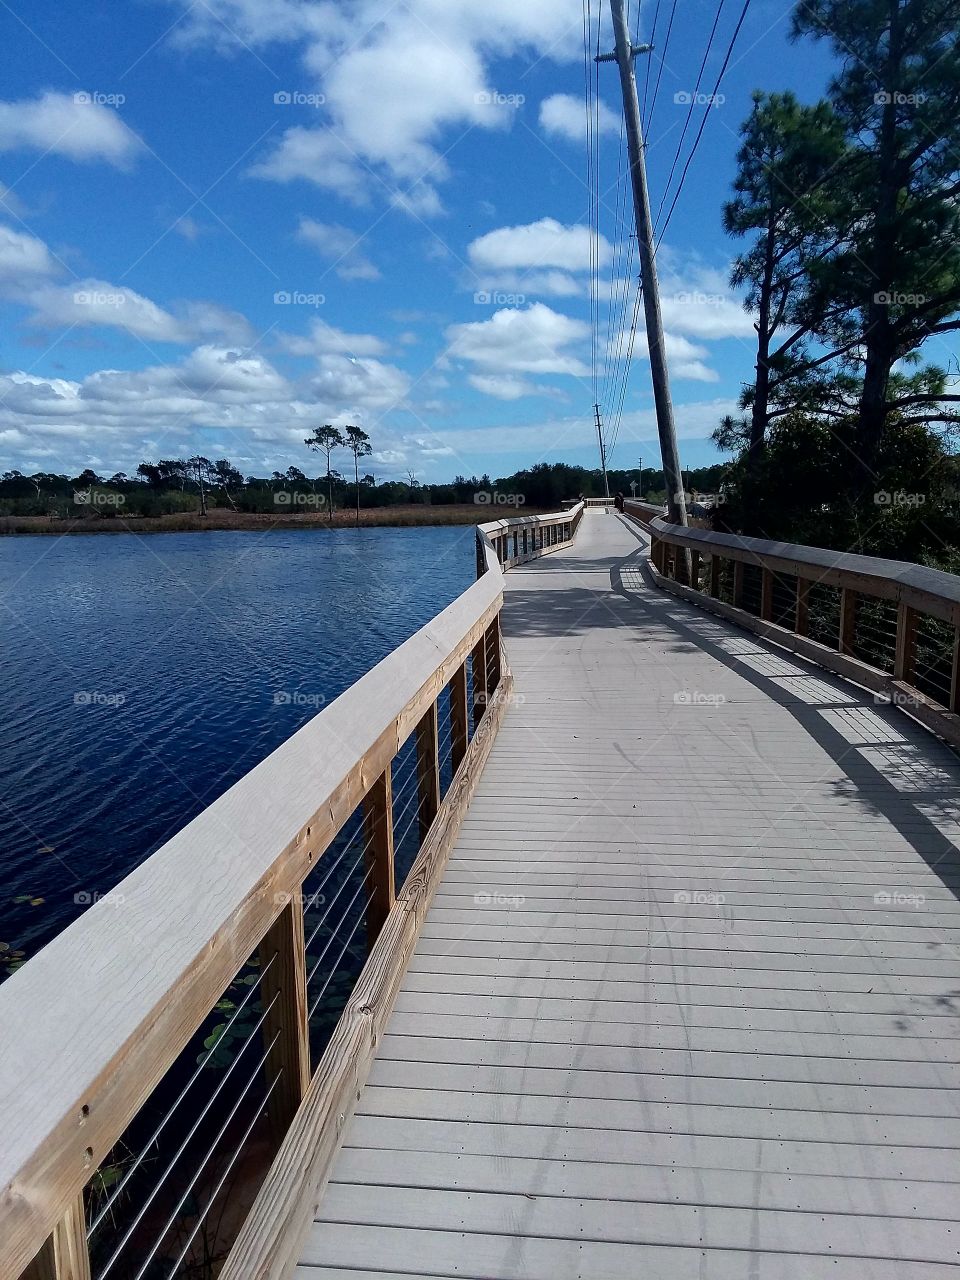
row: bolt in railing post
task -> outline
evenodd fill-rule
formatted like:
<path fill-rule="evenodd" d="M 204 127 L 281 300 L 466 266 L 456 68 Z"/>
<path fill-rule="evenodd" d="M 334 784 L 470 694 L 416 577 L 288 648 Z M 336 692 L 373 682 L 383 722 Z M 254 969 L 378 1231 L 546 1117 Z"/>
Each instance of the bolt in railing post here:
<path fill-rule="evenodd" d="M 773 617 L 774 585 L 774 575 L 770 569 L 765 566 L 761 570 L 762 575 L 761 584 L 761 601 L 760 616 L 762 620 L 772 621 Z"/>
<path fill-rule="evenodd" d="M 391 767 L 389 764 L 368 793 L 364 800 L 365 869 L 370 875 L 367 902 L 367 925 L 368 949 L 372 948 L 394 903 L 395 894 L 393 808 Z"/>
<path fill-rule="evenodd" d="M 716 554 L 712 554 L 710 568 L 710 595 L 715 599 L 719 599 L 721 592 L 721 580 L 722 560 L 720 556 Z"/>
<path fill-rule="evenodd" d="M 21 1280 L 90 1280 L 91 1272 L 86 1231 L 84 1200 L 82 1191 L 75 1199 L 64 1216 L 33 1261 L 21 1275 Z"/>
<path fill-rule="evenodd" d="M 840 653 L 847 655 L 853 655 L 855 646 L 858 595 L 852 588 L 844 587 L 841 591 L 841 603 L 838 648 Z"/>
<path fill-rule="evenodd" d="M 269 1046 L 264 1068 L 268 1082 L 279 1075 L 279 1082 L 273 1089 L 267 1102 L 268 1118 L 272 1136 L 279 1147 L 310 1084 L 311 1070 L 307 1004 L 307 985 L 302 894 L 297 894 L 282 910 L 262 940 L 258 952 L 263 977 L 261 983 L 261 997 L 266 1013 L 262 1028 L 265 1046 Z"/>
<path fill-rule="evenodd" d="M 811 584 L 810 580 L 798 576 L 796 586 L 794 629 L 797 635 L 803 636 L 807 635 L 809 627 L 809 600 Z"/>
<path fill-rule="evenodd" d="M 451 771 L 455 775 L 466 754 L 469 740 L 467 670 L 464 662 L 450 680 L 451 759 Z"/>
<path fill-rule="evenodd" d="M 916 641 L 917 616 L 916 611 L 901 601 L 898 606 L 894 668 L 894 678 L 909 683 L 913 682 Z"/>
<path fill-rule="evenodd" d="M 435 701 L 416 726 L 416 742 L 419 807 L 419 827 L 421 843 L 425 840 L 439 809 L 440 793 L 438 742 L 438 716 L 437 705 Z"/>

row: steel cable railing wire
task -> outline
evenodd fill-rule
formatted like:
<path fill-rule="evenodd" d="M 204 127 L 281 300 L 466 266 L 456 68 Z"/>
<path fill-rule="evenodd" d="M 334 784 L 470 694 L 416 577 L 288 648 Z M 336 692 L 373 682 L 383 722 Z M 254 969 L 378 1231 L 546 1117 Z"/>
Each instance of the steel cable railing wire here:
<path fill-rule="evenodd" d="M 254 1110 L 254 1115 L 237 1145 L 222 1176 L 218 1181 L 187 1240 L 168 1275 L 167 1280 L 174 1280 L 178 1270 L 203 1224 L 207 1214 L 219 1195 L 267 1104 L 283 1073 L 281 1068 L 274 1077 L 263 1099 Z"/>
<path fill-rule="evenodd" d="M 281 993 L 277 991 L 263 1011 L 231 1063 L 175 1153 L 144 1202 L 136 1216 L 100 1272 L 97 1280 L 104 1280 L 109 1274 L 173 1169 L 213 1106 L 242 1057 L 244 1052 L 272 1010 Z M 159 1245 L 159 1241 L 148 1259 L 148 1264 Z"/>
<path fill-rule="evenodd" d="M 195 1173 L 187 1185 L 168 1220 L 157 1237 L 152 1249 L 132 1280 L 143 1280 L 160 1246 L 179 1216 L 202 1172 L 254 1083 L 260 1076 L 262 1069 L 282 1032 L 278 1030 L 264 1052 L 213 1141 Z M 107 1273 L 102 1272 L 100 1280 Z"/>
<path fill-rule="evenodd" d="M 129 1183 L 131 1178 L 163 1131 L 170 1119 L 217 1050 L 216 1042 L 201 1056 L 193 1073 L 148 1140 L 144 1142 L 141 1151 L 115 1188 L 89 1227 L 87 1236 L 92 1236 Z M 266 965 L 262 966 L 256 980 L 247 989 L 247 993 L 225 1025 L 218 1041 L 223 1041 L 259 987 L 264 977 L 275 961 L 278 953 L 275 952 Z"/>

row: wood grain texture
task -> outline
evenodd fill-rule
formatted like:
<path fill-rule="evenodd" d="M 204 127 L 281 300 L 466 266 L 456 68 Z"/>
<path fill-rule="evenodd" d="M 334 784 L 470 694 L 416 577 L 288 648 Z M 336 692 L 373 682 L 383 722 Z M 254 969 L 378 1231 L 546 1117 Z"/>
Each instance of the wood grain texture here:
<path fill-rule="evenodd" d="M 272 1081 L 279 1073 L 279 1081 L 268 1099 L 268 1115 L 273 1139 L 279 1145 L 308 1087 L 311 1071 L 307 1005 L 307 987 L 302 899 L 298 895 L 289 901 L 268 931 L 259 949 L 260 962 L 264 971 L 261 987 L 261 998 L 265 1013 L 262 1031 L 265 1049 L 269 1049 L 264 1066 L 267 1081 Z"/>

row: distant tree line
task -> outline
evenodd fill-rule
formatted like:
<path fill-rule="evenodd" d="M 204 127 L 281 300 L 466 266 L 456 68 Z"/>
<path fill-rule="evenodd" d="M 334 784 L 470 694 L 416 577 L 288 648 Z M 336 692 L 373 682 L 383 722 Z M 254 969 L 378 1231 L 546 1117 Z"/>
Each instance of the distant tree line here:
<path fill-rule="evenodd" d="M 479 520 L 485 518 L 484 508 L 500 505 L 544 510 L 557 509 L 563 500 L 604 495 L 602 472 L 563 463 L 545 463 L 501 477 L 457 475 L 450 483 L 424 483 L 411 471 L 405 479 L 377 480 L 373 474 L 359 469 L 366 441 L 344 435 L 345 445 L 331 441 L 328 460 L 326 428 L 318 428 L 309 441 L 324 457 L 325 471 L 313 477 L 294 465 L 265 477 L 246 476 L 227 459 L 210 460 L 202 456 L 141 462 L 132 475 L 120 472 L 107 477 L 87 468 L 74 475 L 39 472 L 28 476 L 12 469 L 0 476 L 0 515 L 115 518 L 203 512 L 216 507 L 243 512 L 288 515 L 306 511 L 377 508 L 421 503 L 433 505 L 476 504 Z M 660 502 L 665 495 L 663 472 L 657 468 L 609 471 L 610 489 Z M 685 471 L 687 489 L 714 493 L 721 487 L 725 464 Z M 353 475 L 345 477 L 332 465 L 336 448 L 348 448 L 353 458 Z"/>

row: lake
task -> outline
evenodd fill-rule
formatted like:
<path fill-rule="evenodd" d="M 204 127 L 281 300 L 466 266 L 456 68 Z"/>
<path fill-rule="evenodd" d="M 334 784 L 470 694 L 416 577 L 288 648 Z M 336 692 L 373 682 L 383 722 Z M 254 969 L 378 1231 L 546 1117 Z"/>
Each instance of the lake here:
<path fill-rule="evenodd" d="M 91 536 L 0 538 L 0 628 L 5 696 L 0 768 L 0 944 L 0 977 L 48 940 L 332 699 L 466 589 L 475 574 L 474 529 L 470 527 Z"/>

